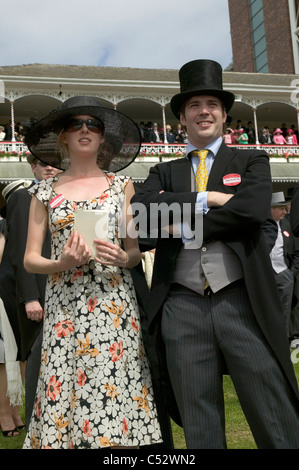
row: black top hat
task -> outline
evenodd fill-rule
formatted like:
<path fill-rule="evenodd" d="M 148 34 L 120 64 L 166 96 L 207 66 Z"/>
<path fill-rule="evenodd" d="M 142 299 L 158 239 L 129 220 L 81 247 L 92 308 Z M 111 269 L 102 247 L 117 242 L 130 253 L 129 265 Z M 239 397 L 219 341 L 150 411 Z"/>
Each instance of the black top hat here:
<path fill-rule="evenodd" d="M 126 167 L 134 161 L 139 152 L 141 144 L 141 138 L 138 126 L 127 116 L 113 109 L 103 107 L 99 99 L 91 96 L 76 96 L 67 100 L 60 106 L 45 117 L 34 123 L 26 129 L 24 139 L 25 144 L 27 145 L 32 155 L 41 161 L 59 169 L 63 170 L 67 169 L 70 163 L 69 158 L 62 155 L 58 144 L 58 136 L 70 118 L 77 115 L 89 115 L 100 120 L 104 126 L 104 133 L 105 141 L 100 149 L 98 159 L 98 164 L 102 169 L 116 172 Z"/>
<path fill-rule="evenodd" d="M 179 74 L 181 92 L 173 97 L 171 101 L 171 109 L 174 115 L 179 119 L 181 107 L 183 102 L 195 95 L 210 95 L 218 97 L 223 102 L 227 112 L 231 109 L 235 98 L 234 94 L 223 90 L 222 75 L 222 68 L 220 64 L 211 60 L 195 60 L 186 64 L 180 69 Z"/>

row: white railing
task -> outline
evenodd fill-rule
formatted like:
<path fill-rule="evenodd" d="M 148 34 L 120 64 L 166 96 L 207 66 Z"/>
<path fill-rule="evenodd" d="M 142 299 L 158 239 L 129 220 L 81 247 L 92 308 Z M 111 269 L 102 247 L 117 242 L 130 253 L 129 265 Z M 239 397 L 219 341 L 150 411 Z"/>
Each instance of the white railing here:
<path fill-rule="evenodd" d="M 162 161 L 166 159 L 178 157 L 184 155 L 187 144 L 163 144 L 143 143 L 141 147 L 140 152 L 136 160 L 142 162 L 149 161 Z M 230 145 L 228 146 L 243 149 L 262 149 L 266 151 L 270 157 L 273 156 L 287 159 L 290 158 L 298 158 L 299 162 L 299 146 L 295 146 L 263 145 L 245 145 L 241 146 L 235 145 Z M 0 161 L 16 160 L 23 161 L 25 153 L 29 150 L 23 142 L 14 142 L 2 141 L 0 144 Z"/>
<path fill-rule="evenodd" d="M 162 161 L 170 156 L 173 158 L 175 156 L 181 156 L 185 154 L 187 144 L 153 144 L 146 143 L 142 144 L 139 156 L 137 157 L 137 161 Z M 299 146 L 292 146 L 284 145 L 286 146 L 272 145 L 229 145 L 227 146 L 242 149 L 263 149 L 271 157 L 272 156 L 276 158 L 279 157 L 286 159 L 287 158 L 299 158 Z"/>

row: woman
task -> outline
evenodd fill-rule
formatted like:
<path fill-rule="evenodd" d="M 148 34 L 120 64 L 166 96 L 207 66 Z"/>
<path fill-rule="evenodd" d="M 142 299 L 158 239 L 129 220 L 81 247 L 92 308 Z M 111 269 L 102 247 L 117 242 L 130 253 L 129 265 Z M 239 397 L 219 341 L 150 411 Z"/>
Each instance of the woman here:
<path fill-rule="evenodd" d="M 287 130 L 286 135 L 286 143 L 289 145 L 298 145 L 297 137 L 296 136 L 293 130 L 291 128 Z"/>
<path fill-rule="evenodd" d="M 24 448 L 86 448 L 139 446 L 161 441 L 148 364 L 144 352 L 137 304 L 130 271 L 141 259 L 137 239 L 126 234 L 120 241 L 118 230 L 121 208 L 125 204 L 126 224 L 131 219 L 128 210 L 134 187 L 128 177 L 118 176 L 110 170 L 117 171 L 131 163 L 139 152 L 140 136 L 138 128 L 129 118 L 113 110 L 102 108 L 98 99 L 91 97 L 76 97 L 68 100 L 59 108 L 33 126 L 26 135 L 25 140 L 32 153 L 41 160 L 65 170 L 59 175 L 36 185 L 32 190 L 34 197 L 31 205 L 27 245 L 24 261 L 27 271 L 49 274 L 46 295 L 41 371 L 31 424 L 24 444 Z M 95 239 L 96 255 L 91 257 L 92 247 L 88 246 L 80 233 L 74 232 L 74 216 L 79 209 L 109 211 L 108 239 Z M 41 248 L 48 225 L 52 235 L 52 255 L 50 260 L 41 257 Z M 63 151 L 59 152 L 56 145 L 57 135 Z"/>
<path fill-rule="evenodd" d="M 286 145 L 287 143 L 284 137 L 281 129 L 277 128 L 274 133 L 273 136 L 273 143 L 276 145 Z"/>
<path fill-rule="evenodd" d="M 245 145 L 249 144 L 248 143 L 248 137 L 247 132 L 246 134 L 243 128 L 240 128 L 238 131 L 239 135 L 238 140 L 238 144 Z"/>

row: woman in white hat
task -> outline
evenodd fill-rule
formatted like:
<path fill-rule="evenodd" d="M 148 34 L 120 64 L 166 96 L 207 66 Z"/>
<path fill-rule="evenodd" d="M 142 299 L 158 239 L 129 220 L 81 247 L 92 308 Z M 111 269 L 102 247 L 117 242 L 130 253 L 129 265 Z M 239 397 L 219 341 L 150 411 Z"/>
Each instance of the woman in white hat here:
<path fill-rule="evenodd" d="M 105 109 L 95 97 L 76 97 L 68 100 L 58 109 L 29 129 L 25 140 L 33 155 L 41 160 L 64 170 L 60 175 L 40 183 L 31 190 L 34 195 L 30 215 L 27 247 L 24 259 L 26 270 L 49 274 L 47 286 L 41 371 L 34 411 L 24 448 L 90 448 L 139 446 L 162 441 L 154 400 L 149 368 L 142 341 L 138 308 L 131 275 L 129 269 L 139 263 L 140 255 L 137 238 L 125 234 L 122 241 L 118 232 L 122 205 L 126 210 L 126 224 L 130 219 L 128 208 L 134 190 L 130 178 L 114 174 L 132 162 L 139 152 L 140 136 L 137 126 L 126 116 L 111 109 Z M 88 245 L 80 233 L 74 230 L 74 219 L 80 210 L 99 210 L 108 214 L 107 239 L 94 236 L 97 242 Z M 48 225 L 52 235 L 52 260 L 40 256 L 43 238 Z"/>

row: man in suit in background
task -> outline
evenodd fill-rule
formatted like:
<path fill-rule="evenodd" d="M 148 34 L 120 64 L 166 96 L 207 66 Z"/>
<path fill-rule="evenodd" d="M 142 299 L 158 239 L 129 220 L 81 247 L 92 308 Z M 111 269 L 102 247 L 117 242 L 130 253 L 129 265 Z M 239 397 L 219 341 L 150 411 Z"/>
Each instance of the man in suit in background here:
<path fill-rule="evenodd" d="M 290 213 L 290 218 L 291 228 L 294 235 L 298 237 L 299 235 L 299 186 L 294 189 L 292 199 Z"/>
<path fill-rule="evenodd" d="M 25 407 L 26 427 L 28 427 L 34 403 L 36 387 L 40 365 L 42 336 L 42 326 L 45 289 L 47 276 L 29 273 L 25 270 L 23 261 L 27 239 L 29 209 L 32 196 L 28 192 L 28 187 L 14 192 L 10 197 L 6 206 L 7 240 L 4 252 L 4 256 L 12 266 L 15 274 L 16 306 L 19 328 L 19 338 L 16 338 L 18 346 L 18 359 L 22 362 L 27 361 L 25 376 Z M 27 160 L 31 167 L 34 177 L 32 184 L 54 176 L 61 171 L 39 161 L 29 154 Z M 44 256 L 50 257 L 50 238 L 49 233 L 45 240 L 43 250 Z M 5 286 L 6 271 L 4 262 L 0 269 L 0 282 Z"/>
<path fill-rule="evenodd" d="M 272 191 L 269 161 L 265 152 L 257 150 L 239 150 L 227 147 L 223 142 L 222 136 L 227 114 L 234 102 L 234 95 L 222 89 L 222 70 L 220 64 L 207 60 L 196 60 L 184 65 L 179 72 L 181 91 L 171 99 L 171 109 L 187 130 L 189 141 L 185 158 L 159 164 L 152 168 L 146 181 L 132 199 L 132 207 L 138 203 L 138 210 L 144 205 L 148 223 L 157 215 L 157 205 L 180 208 L 182 215 L 188 208 L 189 220 L 182 216 L 181 238 L 173 226 L 169 226 L 169 238 L 160 232 L 157 242 L 148 323 L 156 353 L 151 356 L 153 374 L 156 381 L 161 383 L 161 390 L 167 393 L 166 404 L 172 417 L 183 425 L 188 448 L 226 448 L 222 374 L 228 372 L 233 380 L 240 402 L 259 448 L 299 448 L 299 411 L 298 386 L 291 361 L 287 337 L 280 332 L 286 327 L 281 313 L 279 296 L 262 227 L 268 217 Z"/>
<path fill-rule="evenodd" d="M 287 337 L 290 338 L 290 317 L 293 304 L 295 279 L 299 272 L 299 239 L 293 236 L 289 219 L 287 216 L 288 208 L 288 204 L 284 197 L 283 192 L 272 193 L 271 208 L 272 217 L 277 224 L 278 230 L 277 237 L 273 248 L 270 254 L 270 257 L 275 275 L 276 282 L 280 295 L 286 326 Z"/>

